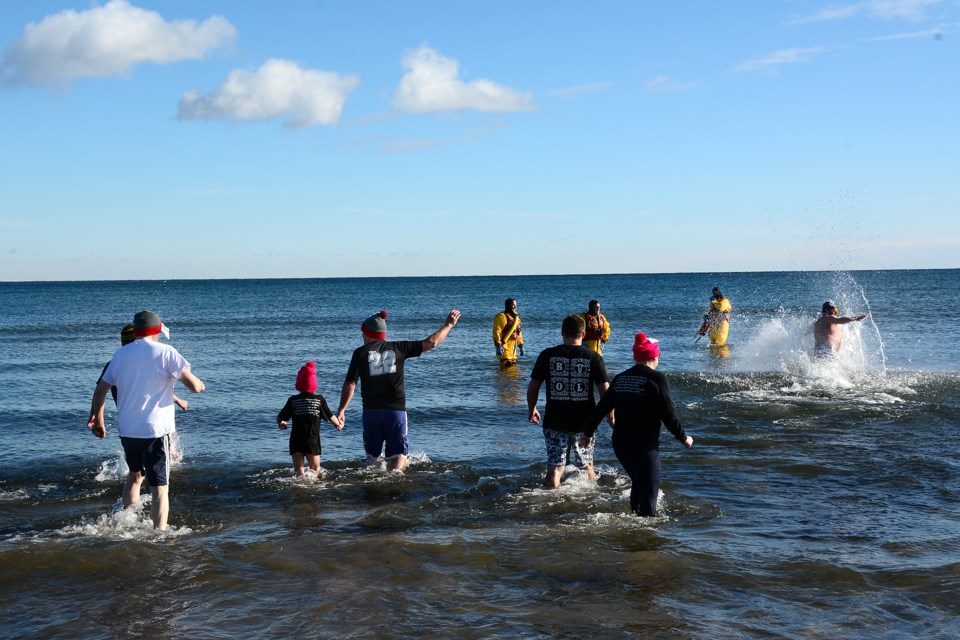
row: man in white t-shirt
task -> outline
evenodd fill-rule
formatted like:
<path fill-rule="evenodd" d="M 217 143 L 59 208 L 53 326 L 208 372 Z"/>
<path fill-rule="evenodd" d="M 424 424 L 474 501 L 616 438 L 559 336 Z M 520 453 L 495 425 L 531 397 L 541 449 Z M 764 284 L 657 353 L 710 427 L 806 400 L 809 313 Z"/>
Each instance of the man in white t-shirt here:
<path fill-rule="evenodd" d="M 140 488 L 145 476 L 151 489 L 152 500 L 151 511 L 154 527 L 161 530 L 166 529 L 169 506 L 168 495 L 169 471 L 169 435 L 175 428 L 174 384 L 178 379 L 193 393 L 204 391 L 204 383 L 190 372 L 190 364 L 172 346 L 159 343 L 159 335 L 165 329 L 158 315 L 151 311 L 141 311 L 134 316 L 135 341 L 122 347 L 114 354 L 95 391 L 92 401 L 88 426 L 96 437 L 105 438 L 106 429 L 103 419 L 103 406 L 112 386 L 117 386 L 118 430 L 129 470 L 124 486 L 123 497 L 124 508 L 139 503 Z"/>

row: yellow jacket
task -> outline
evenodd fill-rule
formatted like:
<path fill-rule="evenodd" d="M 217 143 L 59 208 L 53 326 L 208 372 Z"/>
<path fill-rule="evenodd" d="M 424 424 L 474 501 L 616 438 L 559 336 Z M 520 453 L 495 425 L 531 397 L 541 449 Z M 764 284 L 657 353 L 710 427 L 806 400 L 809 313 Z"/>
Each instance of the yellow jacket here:
<path fill-rule="evenodd" d="M 523 345 L 523 338 L 521 328 L 521 323 L 519 315 L 510 317 L 504 312 L 500 312 L 494 318 L 493 329 L 492 334 L 495 347 L 503 347 L 504 353 L 499 357 L 501 361 L 508 361 L 515 362 L 517 359 L 516 351 L 518 345 Z"/>
<path fill-rule="evenodd" d="M 579 315 L 585 320 L 586 325 L 586 329 L 582 345 L 602 355 L 602 345 L 608 340 L 611 333 L 611 327 L 605 316 L 601 313 L 598 317 L 585 312 Z"/>

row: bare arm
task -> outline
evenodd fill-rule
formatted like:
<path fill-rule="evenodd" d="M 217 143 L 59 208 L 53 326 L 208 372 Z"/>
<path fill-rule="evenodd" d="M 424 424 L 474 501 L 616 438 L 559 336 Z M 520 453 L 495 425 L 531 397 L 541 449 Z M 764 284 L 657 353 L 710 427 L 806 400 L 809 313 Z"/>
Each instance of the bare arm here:
<path fill-rule="evenodd" d="M 356 382 L 345 381 L 342 388 L 340 402 L 337 412 L 337 417 L 341 424 L 341 429 L 345 422 L 345 412 L 355 394 L 356 386 Z"/>
<path fill-rule="evenodd" d="M 106 430 L 103 415 L 104 404 L 106 397 L 112 386 L 111 384 L 101 380 L 96 389 L 93 396 L 87 425 L 91 430 L 94 436 L 103 439 L 106 434 Z"/>
<path fill-rule="evenodd" d="M 527 391 L 528 417 L 529 422 L 536 424 L 540 424 L 541 420 L 541 416 L 537 408 L 537 404 L 542 381 L 531 378 Z"/>
<path fill-rule="evenodd" d="M 189 368 L 186 368 L 181 374 L 179 379 L 187 389 L 194 393 L 199 393 L 205 390 L 205 384 L 191 372 Z"/>
<path fill-rule="evenodd" d="M 437 347 L 444 341 L 450 331 L 457 323 L 461 315 L 460 310 L 454 309 L 448 315 L 444 325 L 430 336 L 422 341 L 422 350 L 425 352 Z"/>

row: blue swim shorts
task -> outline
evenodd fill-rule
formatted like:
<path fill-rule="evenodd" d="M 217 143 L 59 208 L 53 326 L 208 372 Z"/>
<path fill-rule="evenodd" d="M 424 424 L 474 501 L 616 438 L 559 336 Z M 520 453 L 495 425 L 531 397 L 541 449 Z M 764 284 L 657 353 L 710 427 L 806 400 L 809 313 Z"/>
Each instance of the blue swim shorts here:
<path fill-rule="evenodd" d="M 582 447 L 580 443 L 583 433 L 572 433 L 543 429 L 547 453 L 547 464 L 552 467 L 563 466 L 567 463 L 573 463 L 580 469 L 584 469 L 593 462 L 595 443 L 595 438 L 591 439 L 588 447 Z"/>
<path fill-rule="evenodd" d="M 385 458 L 389 459 L 408 455 L 409 449 L 407 421 L 407 415 L 405 411 L 373 409 L 364 409 L 362 418 L 363 424 L 363 441 L 366 454 L 371 458 L 378 458 L 384 449 Z"/>
<path fill-rule="evenodd" d="M 131 472 L 144 474 L 149 486 L 164 486 L 168 485 L 169 454 L 168 449 L 168 435 L 154 438 L 142 438 L 120 437 L 124 451 L 126 463 Z"/>

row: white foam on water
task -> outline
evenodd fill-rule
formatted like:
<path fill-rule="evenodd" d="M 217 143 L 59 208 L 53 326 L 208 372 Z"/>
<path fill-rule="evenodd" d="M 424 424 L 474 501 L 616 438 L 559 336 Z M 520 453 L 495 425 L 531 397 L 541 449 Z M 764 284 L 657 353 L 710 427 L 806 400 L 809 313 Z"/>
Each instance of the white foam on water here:
<path fill-rule="evenodd" d="M 95 520 L 84 519 L 80 524 L 68 525 L 56 530 L 39 534 L 33 539 L 91 537 L 113 540 L 153 540 L 179 537 L 194 533 L 191 528 L 170 526 L 164 531 L 154 530 L 149 507 L 152 498 L 145 494 L 137 504 L 124 509 L 119 498 L 108 513 L 99 515 Z"/>
<path fill-rule="evenodd" d="M 118 450 L 115 458 L 111 458 L 101 462 L 99 471 L 94 479 L 99 482 L 112 482 L 125 479 L 129 471 L 129 469 L 125 461 L 122 451 Z"/>
<path fill-rule="evenodd" d="M 18 490 L 10 491 L 0 492 L 0 502 L 15 502 L 27 499 L 30 497 L 28 492 L 23 489 L 16 489 Z"/>

